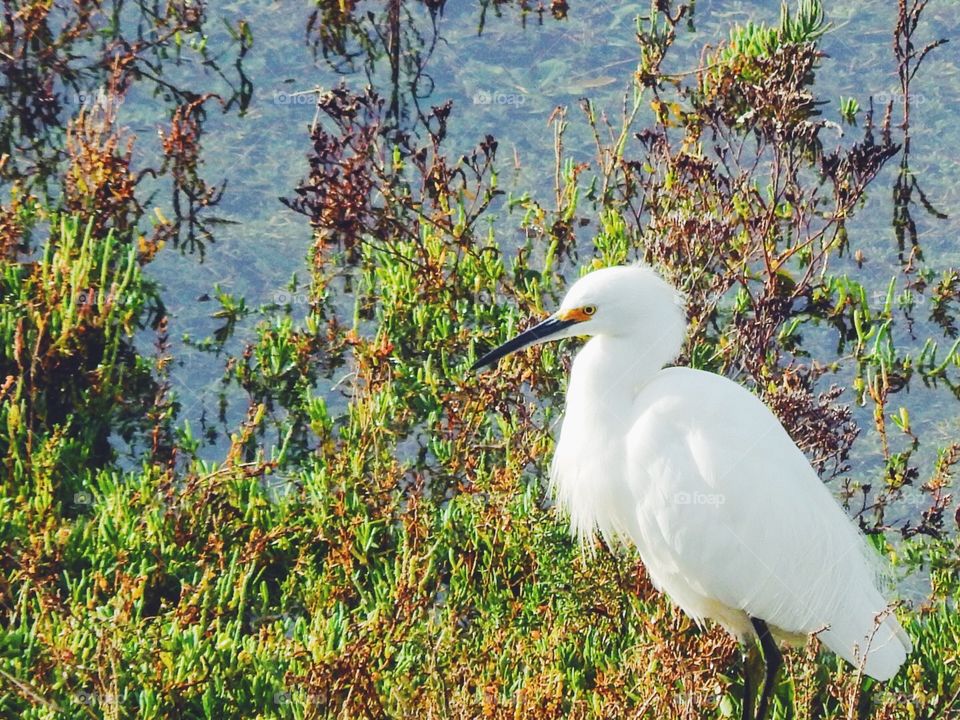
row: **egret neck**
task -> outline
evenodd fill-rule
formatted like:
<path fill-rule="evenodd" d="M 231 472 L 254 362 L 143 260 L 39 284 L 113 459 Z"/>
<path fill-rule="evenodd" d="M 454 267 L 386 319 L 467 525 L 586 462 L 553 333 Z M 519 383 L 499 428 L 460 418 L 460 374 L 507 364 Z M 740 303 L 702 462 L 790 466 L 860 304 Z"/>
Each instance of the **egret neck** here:
<path fill-rule="evenodd" d="M 615 469 L 624 466 L 626 453 L 623 428 L 628 427 L 636 413 L 636 398 L 640 389 L 679 354 L 685 332 L 682 311 L 661 323 L 656 333 L 638 327 L 628 334 L 598 335 L 590 339 L 574 359 L 567 392 L 565 414 L 551 470 L 552 495 L 570 516 L 573 535 L 586 542 L 598 529 L 610 545 L 634 531 L 630 498 L 623 495 L 624 479 L 616 476 Z M 643 341 L 644 337 L 656 337 L 656 342 Z"/>

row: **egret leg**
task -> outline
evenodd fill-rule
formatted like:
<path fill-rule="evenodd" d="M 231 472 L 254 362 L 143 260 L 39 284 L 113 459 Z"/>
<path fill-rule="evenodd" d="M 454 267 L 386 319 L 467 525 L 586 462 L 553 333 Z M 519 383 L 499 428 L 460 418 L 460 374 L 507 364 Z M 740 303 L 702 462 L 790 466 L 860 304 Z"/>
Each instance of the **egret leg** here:
<path fill-rule="evenodd" d="M 742 659 L 743 665 L 743 695 L 741 713 L 741 720 L 754 720 L 753 710 L 756 697 L 756 686 L 754 681 L 759 660 L 756 644 L 751 640 L 744 648 Z"/>
<path fill-rule="evenodd" d="M 749 618 L 760 640 L 766 670 L 764 683 L 756 716 L 756 720 L 765 720 L 769 701 L 773 691 L 777 673 L 782 665 L 783 659 L 776 642 L 773 638 L 766 623 L 762 620 L 755 618 Z"/>

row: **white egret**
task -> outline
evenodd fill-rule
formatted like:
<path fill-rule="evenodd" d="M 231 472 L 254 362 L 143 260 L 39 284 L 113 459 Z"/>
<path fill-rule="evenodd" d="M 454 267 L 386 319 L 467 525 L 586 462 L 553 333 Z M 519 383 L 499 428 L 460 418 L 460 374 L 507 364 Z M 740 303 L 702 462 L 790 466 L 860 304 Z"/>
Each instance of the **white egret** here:
<path fill-rule="evenodd" d="M 542 342 L 573 336 L 592 336 L 573 361 L 564 417 L 551 469 L 553 496 L 570 517 L 571 531 L 584 542 L 598 532 L 611 544 L 633 542 L 655 586 L 699 624 L 710 618 L 750 648 L 759 639 L 766 670 L 756 717 L 764 718 L 781 660 L 778 642 L 803 642 L 811 633 L 838 655 L 880 681 L 892 678 L 911 650 L 911 643 L 876 585 L 877 557 L 772 412 L 751 392 L 723 376 L 686 367 L 664 367 L 678 356 L 686 331 L 686 318 L 679 293 L 648 267 L 632 266 L 596 270 L 573 284 L 556 314 L 479 359 L 474 368 L 489 366 L 511 352 Z M 751 717 L 754 699 L 749 672 L 745 672 L 743 717 Z"/>

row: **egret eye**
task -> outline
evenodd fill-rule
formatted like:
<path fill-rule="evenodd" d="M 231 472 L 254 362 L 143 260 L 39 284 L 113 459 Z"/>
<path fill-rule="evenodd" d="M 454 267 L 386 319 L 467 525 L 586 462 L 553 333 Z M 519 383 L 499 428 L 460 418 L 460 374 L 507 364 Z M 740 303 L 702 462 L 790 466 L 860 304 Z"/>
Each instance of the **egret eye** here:
<path fill-rule="evenodd" d="M 588 316 L 593 316 L 596 312 L 598 308 L 594 305 L 587 305 L 582 308 L 583 313 Z"/>

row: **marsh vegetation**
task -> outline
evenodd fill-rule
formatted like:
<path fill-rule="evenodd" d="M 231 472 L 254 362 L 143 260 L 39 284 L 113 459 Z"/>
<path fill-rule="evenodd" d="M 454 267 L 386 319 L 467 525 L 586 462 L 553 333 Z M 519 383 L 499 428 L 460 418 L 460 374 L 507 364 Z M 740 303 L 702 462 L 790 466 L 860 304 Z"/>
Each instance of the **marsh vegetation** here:
<path fill-rule="evenodd" d="M 0 336 L 0 717 L 32 718 L 730 717 L 741 704 L 737 646 L 718 628 L 697 628 L 653 589 L 637 556 L 597 544 L 593 556 L 580 552 L 544 492 L 571 346 L 536 348 L 481 376 L 467 371 L 479 355 L 550 310 L 579 271 L 638 260 L 657 265 L 685 294 L 692 329 L 678 362 L 731 376 L 764 399 L 890 564 L 898 612 L 917 649 L 897 678 L 881 686 L 811 645 L 788 653 L 772 716 L 806 718 L 943 718 L 960 716 L 957 468 L 960 463 L 960 258 L 956 243 L 956 61 L 940 46 L 957 27 L 950 4 L 912 0 L 885 4 L 871 33 L 857 4 L 802 0 L 775 13 L 724 2 L 656 2 L 612 8 L 497 0 L 449 6 L 443 0 L 315 1 L 302 5 L 24 1 L 7 3 L 0 24 Z M 827 53 L 839 40 L 857 45 L 843 58 Z M 844 76 L 854 87 L 832 94 Z"/>

